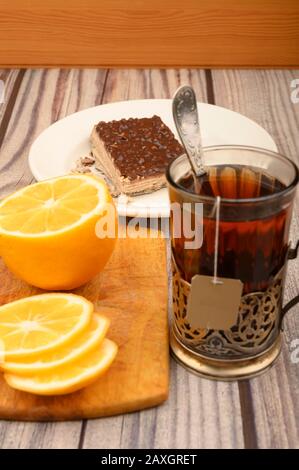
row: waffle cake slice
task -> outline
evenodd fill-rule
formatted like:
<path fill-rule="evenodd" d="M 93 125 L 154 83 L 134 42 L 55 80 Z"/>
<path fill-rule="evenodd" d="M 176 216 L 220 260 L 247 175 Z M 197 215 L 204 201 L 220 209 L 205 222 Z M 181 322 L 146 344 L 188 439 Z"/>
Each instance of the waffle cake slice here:
<path fill-rule="evenodd" d="M 96 167 L 103 171 L 119 194 L 123 193 L 129 195 L 148 193 L 159 189 L 166 184 L 165 175 L 165 169 L 172 160 L 183 153 L 183 149 L 181 145 L 176 139 L 171 131 L 157 115 L 149 118 L 133 118 L 107 122 L 102 121 L 94 126 L 91 136 L 91 149 L 95 162 Z"/>

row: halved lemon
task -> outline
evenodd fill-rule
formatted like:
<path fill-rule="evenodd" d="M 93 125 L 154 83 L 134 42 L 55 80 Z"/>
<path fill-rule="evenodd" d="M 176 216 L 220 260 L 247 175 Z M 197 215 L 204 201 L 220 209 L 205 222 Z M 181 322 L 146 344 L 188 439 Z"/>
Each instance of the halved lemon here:
<path fill-rule="evenodd" d="M 35 286 L 50 290 L 69 290 L 77 287 L 85 283 L 103 269 L 114 248 L 116 235 L 116 213 L 106 183 L 101 179 L 93 176 L 75 174 L 56 178 L 28 186 L 9 196 L 0 202 L 0 254 L 11 271 L 22 279 Z M 103 231 L 100 235 L 96 233 L 97 223 L 104 219 L 109 226 L 108 232 Z"/>
<path fill-rule="evenodd" d="M 48 293 L 25 298 L 7 304 L 0 307 L 0 337 L 1 353 L 3 362 L 13 359 L 18 361 L 24 357 L 36 355 L 47 352 L 66 344 L 77 337 L 89 324 L 93 310 L 93 305 L 83 297 L 71 294 L 59 293 Z"/>
<path fill-rule="evenodd" d="M 110 323 L 109 319 L 99 314 L 93 314 L 91 322 L 87 329 L 82 332 L 75 340 L 70 343 L 61 346 L 57 349 L 41 354 L 37 357 L 29 357 L 21 358 L 21 361 L 17 362 L 4 362 L 1 368 L 7 372 L 20 375 L 32 375 L 38 373 L 43 373 L 51 371 L 56 368 L 61 366 L 68 367 L 71 362 L 78 359 L 93 349 L 100 346 L 107 332 Z"/>
<path fill-rule="evenodd" d="M 5 373 L 4 377 L 7 383 L 13 388 L 35 394 L 42 395 L 59 395 L 73 392 L 85 387 L 94 381 L 107 370 L 112 363 L 117 353 L 117 345 L 112 341 L 105 338 L 100 347 L 90 352 L 71 364 L 67 367 L 63 367 L 56 369 L 51 373 L 45 374 L 39 374 L 28 377 Z"/>

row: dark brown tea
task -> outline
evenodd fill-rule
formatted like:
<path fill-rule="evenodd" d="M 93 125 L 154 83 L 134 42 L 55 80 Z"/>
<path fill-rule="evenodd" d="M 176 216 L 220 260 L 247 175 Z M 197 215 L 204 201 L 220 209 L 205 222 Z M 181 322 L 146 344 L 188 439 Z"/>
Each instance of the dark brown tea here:
<path fill-rule="evenodd" d="M 244 284 L 244 294 L 252 292 L 265 290 L 284 264 L 287 253 L 290 212 L 289 208 L 278 211 L 277 202 L 271 198 L 266 198 L 257 203 L 256 199 L 282 191 L 286 188 L 282 182 L 257 169 L 243 166 L 234 166 L 222 165 L 209 167 L 207 174 L 200 178 L 196 193 L 203 198 L 203 243 L 200 249 L 185 249 L 185 240 L 184 236 L 172 240 L 174 257 L 177 265 L 184 279 L 189 282 L 195 274 L 199 274 L 213 276 L 214 263 L 215 225 L 214 202 L 205 200 L 204 196 L 219 196 L 224 199 L 239 200 L 238 205 L 231 201 L 222 201 L 220 208 L 219 239 L 218 254 L 218 277 L 240 279 Z M 195 193 L 194 182 L 191 174 L 179 180 L 178 185 L 189 192 Z M 250 199 L 241 203 L 240 199 Z"/>
<path fill-rule="evenodd" d="M 284 190 L 285 187 L 279 180 L 263 173 L 258 169 L 246 167 L 239 165 L 231 166 L 223 165 L 209 167 L 208 172 L 198 179 L 199 185 L 196 185 L 196 192 L 192 174 L 190 174 L 179 181 L 179 185 L 193 193 L 213 197 L 218 196 L 229 199 L 244 199 L 262 197 Z"/>

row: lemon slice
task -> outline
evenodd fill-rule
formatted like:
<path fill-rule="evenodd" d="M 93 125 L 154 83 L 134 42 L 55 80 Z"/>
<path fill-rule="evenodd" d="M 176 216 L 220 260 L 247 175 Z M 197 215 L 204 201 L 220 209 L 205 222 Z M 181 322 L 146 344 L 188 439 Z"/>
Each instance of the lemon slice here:
<path fill-rule="evenodd" d="M 101 344 L 107 332 L 110 322 L 106 317 L 98 314 L 94 314 L 89 327 L 80 334 L 81 335 L 69 344 L 63 345 L 57 350 L 50 351 L 41 355 L 37 358 L 33 357 L 22 358 L 20 362 L 4 362 L 2 369 L 7 372 L 22 375 L 32 375 L 38 373 L 42 373 L 51 371 L 57 367 L 63 366 L 67 366 L 73 361 L 78 359 L 88 352 Z"/>
<path fill-rule="evenodd" d="M 6 381 L 12 388 L 39 395 L 58 395 L 70 393 L 78 390 L 88 385 L 94 381 L 107 370 L 113 361 L 117 353 L 117 345 L 112 341 L 105 338 L 100 347 L 88 353 L 67 367 L 63 367 L 56 369 L 52 373 L 44 374 L 39 374 L 27 377 L 7 373 L 3 374 Z"/>
<path fill-rule="evenodd" d="M 29 297 L 9 303 L 0 307 L 0 343 L 4 360 L 19 360 L 24 357 L 44 353 L 59 347 L 74 339 L 87 327 L 90 321 L 93 310 L 93 305 L 83 297 L 71 294 L 57 293 L 50 293 Z"/>

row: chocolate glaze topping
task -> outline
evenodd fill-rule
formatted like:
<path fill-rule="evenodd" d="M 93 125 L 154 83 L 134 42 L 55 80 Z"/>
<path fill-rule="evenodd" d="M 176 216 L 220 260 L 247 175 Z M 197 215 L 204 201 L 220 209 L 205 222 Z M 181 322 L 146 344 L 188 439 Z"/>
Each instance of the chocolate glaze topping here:
<path fill-rule="evenodd" d="M 183 148 L 175 138 L 171 131 L 158 116 L 152 116 L 154 117 L 137 119 L 138 118 L 122 119 L 118 121 L 105 122 L 101 121 L 96 127 L 99 136 L 105 146 L 106 150 L 111 154 L 114 164 L 118 169 L 122 176 L 131 180 L 141 178 L 159 176 L 163 174 L 169 162 L 183 153 Z"/>

